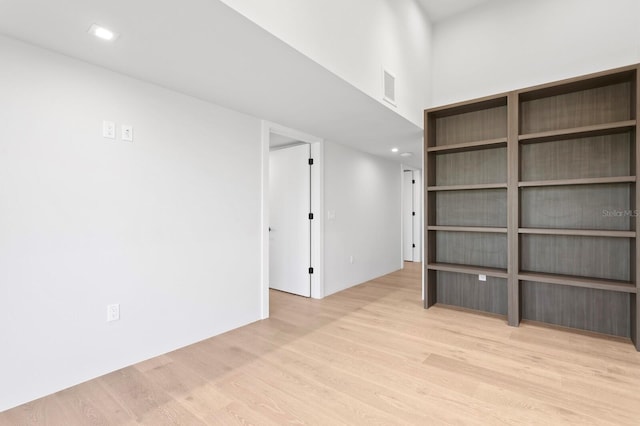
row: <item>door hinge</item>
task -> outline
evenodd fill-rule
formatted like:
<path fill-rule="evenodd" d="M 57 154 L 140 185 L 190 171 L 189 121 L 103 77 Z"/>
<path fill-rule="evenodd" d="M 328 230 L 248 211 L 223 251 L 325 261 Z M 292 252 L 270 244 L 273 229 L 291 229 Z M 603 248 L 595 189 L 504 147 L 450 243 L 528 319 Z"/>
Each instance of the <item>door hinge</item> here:
<path fill-rule="evenodd" d="M 415 216 L 417 214 L 414 212 L 412 212 L 412 216 Z"/>
<path fill-rule="evenodd" d="M 414 178 L 412 181 L 412 184 L 415 184 L 416 182 Z"/>
<path fill-rule="evenodd" d="M 412 244 L 412 248 L 415 248 L 417 246 L 414 244 Z"/>
<path fill-rule="evenodd" d="M 313 158 L 309 158 L 308 163 L 309 165 L 313 165 L 314 163 L 314 162 Z"/>
<path fill-rule="evenodd" d="M 313 274 L 314 273 L 314 269 L 315 268 L 311 267 L 308 269 L 309 273 L 309 274 Z"/>
<path fill-rule="evenodd" d="M 308 220 L 312 220 L 314 219 L 314 215 L 313 213 L 309 213 L 308 218 L 310 219 Z"/>

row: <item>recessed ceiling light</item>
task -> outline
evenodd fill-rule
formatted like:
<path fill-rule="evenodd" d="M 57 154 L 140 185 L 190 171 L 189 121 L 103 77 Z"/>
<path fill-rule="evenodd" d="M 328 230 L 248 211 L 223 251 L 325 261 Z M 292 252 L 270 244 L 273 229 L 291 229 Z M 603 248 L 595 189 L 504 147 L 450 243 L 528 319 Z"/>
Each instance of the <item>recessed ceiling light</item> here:
<path fill-rule="evenodd" d="M 402 157 L 409 157 L 413 156 L 413 153 L 411 152 L 405 152 L 398 154 Z"/>
<path fill-rule="evenodd" d="M 110 41 L 115 41 L 120 35 L 104 27 L 100 26 L 96 24 L 93 24 L 88 31 L 88 33 L 93 35 L 103 40 Z"/>
<path fill-rule="evenodd" d="M 393 148 L 390 150 L 394 153 L 396 153 L 400 150 L 397 148 Z"/>

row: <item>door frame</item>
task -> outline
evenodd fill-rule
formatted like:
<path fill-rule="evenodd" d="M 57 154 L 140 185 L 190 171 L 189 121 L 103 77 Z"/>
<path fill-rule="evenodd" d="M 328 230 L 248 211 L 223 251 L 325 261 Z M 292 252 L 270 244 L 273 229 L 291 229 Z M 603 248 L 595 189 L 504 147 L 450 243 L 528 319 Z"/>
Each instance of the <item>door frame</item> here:
<path fill-rule="evenodd" d="M 261 293 L 261 319 L 269 318 L 269 182 L 269 157 L 270 139 L 272 133 L 298 140 L 309 144 L 314 163 L 311 169 L 311 206 L 314 219 L 311 224 L 311 255 L 313 263 L 314 272 L 311 276 L 311 298 L 320 299 L 324 297 L 323 263 L 323 229 L 324 225 L 323 202 L 323 139 L 271 122 L 262 120 L 261 133 L 262 152 L 261 195 L 261 263 L 260 279 Z"/>
<path fill-rule="evenodd" d="M 422 300 L 424 300 L 425 276 L 424 270 L 426 261 L 425 257 L 424 237 L 427 224 L 424 206 L 424 187 L 426 184 L 424 173 L 424 154 L 422 160 L 423 168 L 420 169 L 403 164 L 401 168 L 402 204 L 401 209 L 403 219 L 404 215 L 403 209 L 404 207 L 404 171 L 407 170 L 418 172 L 419 176 L 417 192 L 419 196 L 418 204 L 420 208 L 420 214 L 417 215 L 419 222 L 420 236 L 419 240 L 420 254 L 419 258 L 421 263 L 421 274 Z M 402 241 L 401 254 L 402 266 L 404 269 L 404 241 Z M 402 235 L 404 239 L 404 224 L 403 222 Z"/>

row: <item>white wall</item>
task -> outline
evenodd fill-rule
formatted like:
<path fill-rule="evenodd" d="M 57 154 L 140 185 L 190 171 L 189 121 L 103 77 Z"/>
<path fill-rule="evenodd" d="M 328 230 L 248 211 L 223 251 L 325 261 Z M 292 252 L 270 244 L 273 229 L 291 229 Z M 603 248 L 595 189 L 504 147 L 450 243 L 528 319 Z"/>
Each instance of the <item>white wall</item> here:
<path fill-rule="evenodd" d="M 424 12 L 414 0 L 334 0 L 312 1 L 286 0 L 221 0 L 299 51 L 370 96 L 382 102 L 382 72 L 383 66 L 396 75 L 397 108 L 391 107 L 418 126 L 422 126 L 422 111 L 428 102 L 430 79 L 431 26 Z"/>
<path fill-rule="evenodd" d="M 324 151 L 325 170 L 324 193 L 324 234 L 325 296 L 399 269 L 402 267 L 401 255 L 402 233 L 401 228 L 401 187 L 402 169 L 400 164 L 354 150 L 335 143 L 325 142 Z M 329 211 L 336 215 L 333 219 L 328 216 Z M 354 262 L 350 264 L 350 256 L 353 256 Z"/>
<path fill-rule="evenodd" d="M 0 410 L 257 320 L 260 315 L 260 121 L 249 117 L 61 56 L 1 37 L 2 64 L 0 72 L 0 266 Z M 135 143 L 106 140 L 100 136 L 104 119 L 134 126 Z M 121 321 L 106 323 L 106 305 L 120 302 Z"/>
<path fill-rule="evenodd" d="M 434 29 L 433 53 L 434 79 L 432 106 L 439 105 L 521 88 L 640 62 L 640 0 L 497 0 L 436 25 Z"/>

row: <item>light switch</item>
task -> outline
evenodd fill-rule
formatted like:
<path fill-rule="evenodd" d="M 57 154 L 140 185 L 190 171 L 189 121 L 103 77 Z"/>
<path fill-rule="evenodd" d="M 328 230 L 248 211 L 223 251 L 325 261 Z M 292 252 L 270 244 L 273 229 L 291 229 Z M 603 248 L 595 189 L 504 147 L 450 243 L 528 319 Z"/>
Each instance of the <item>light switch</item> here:
<path fill-rule="evenodd" d="M 115 123 L 110 121 L 103 121 L 103 136 L 104 138 L 115 139 L 115 135 L 116 129 Z"/>
<path fill-rule="evenodd" d="M 130 125 L 122 125 L 121 130 L 121 139 L 124 141 L 128 141 L 132 142 L 133 140 L 133 127 Z"/>
<path fill-rule="evenodd" d="M 478 277 L 479 281 L 485 281 L 487 280 L 487 276 L 482 274 L 479 274 Z"/>

